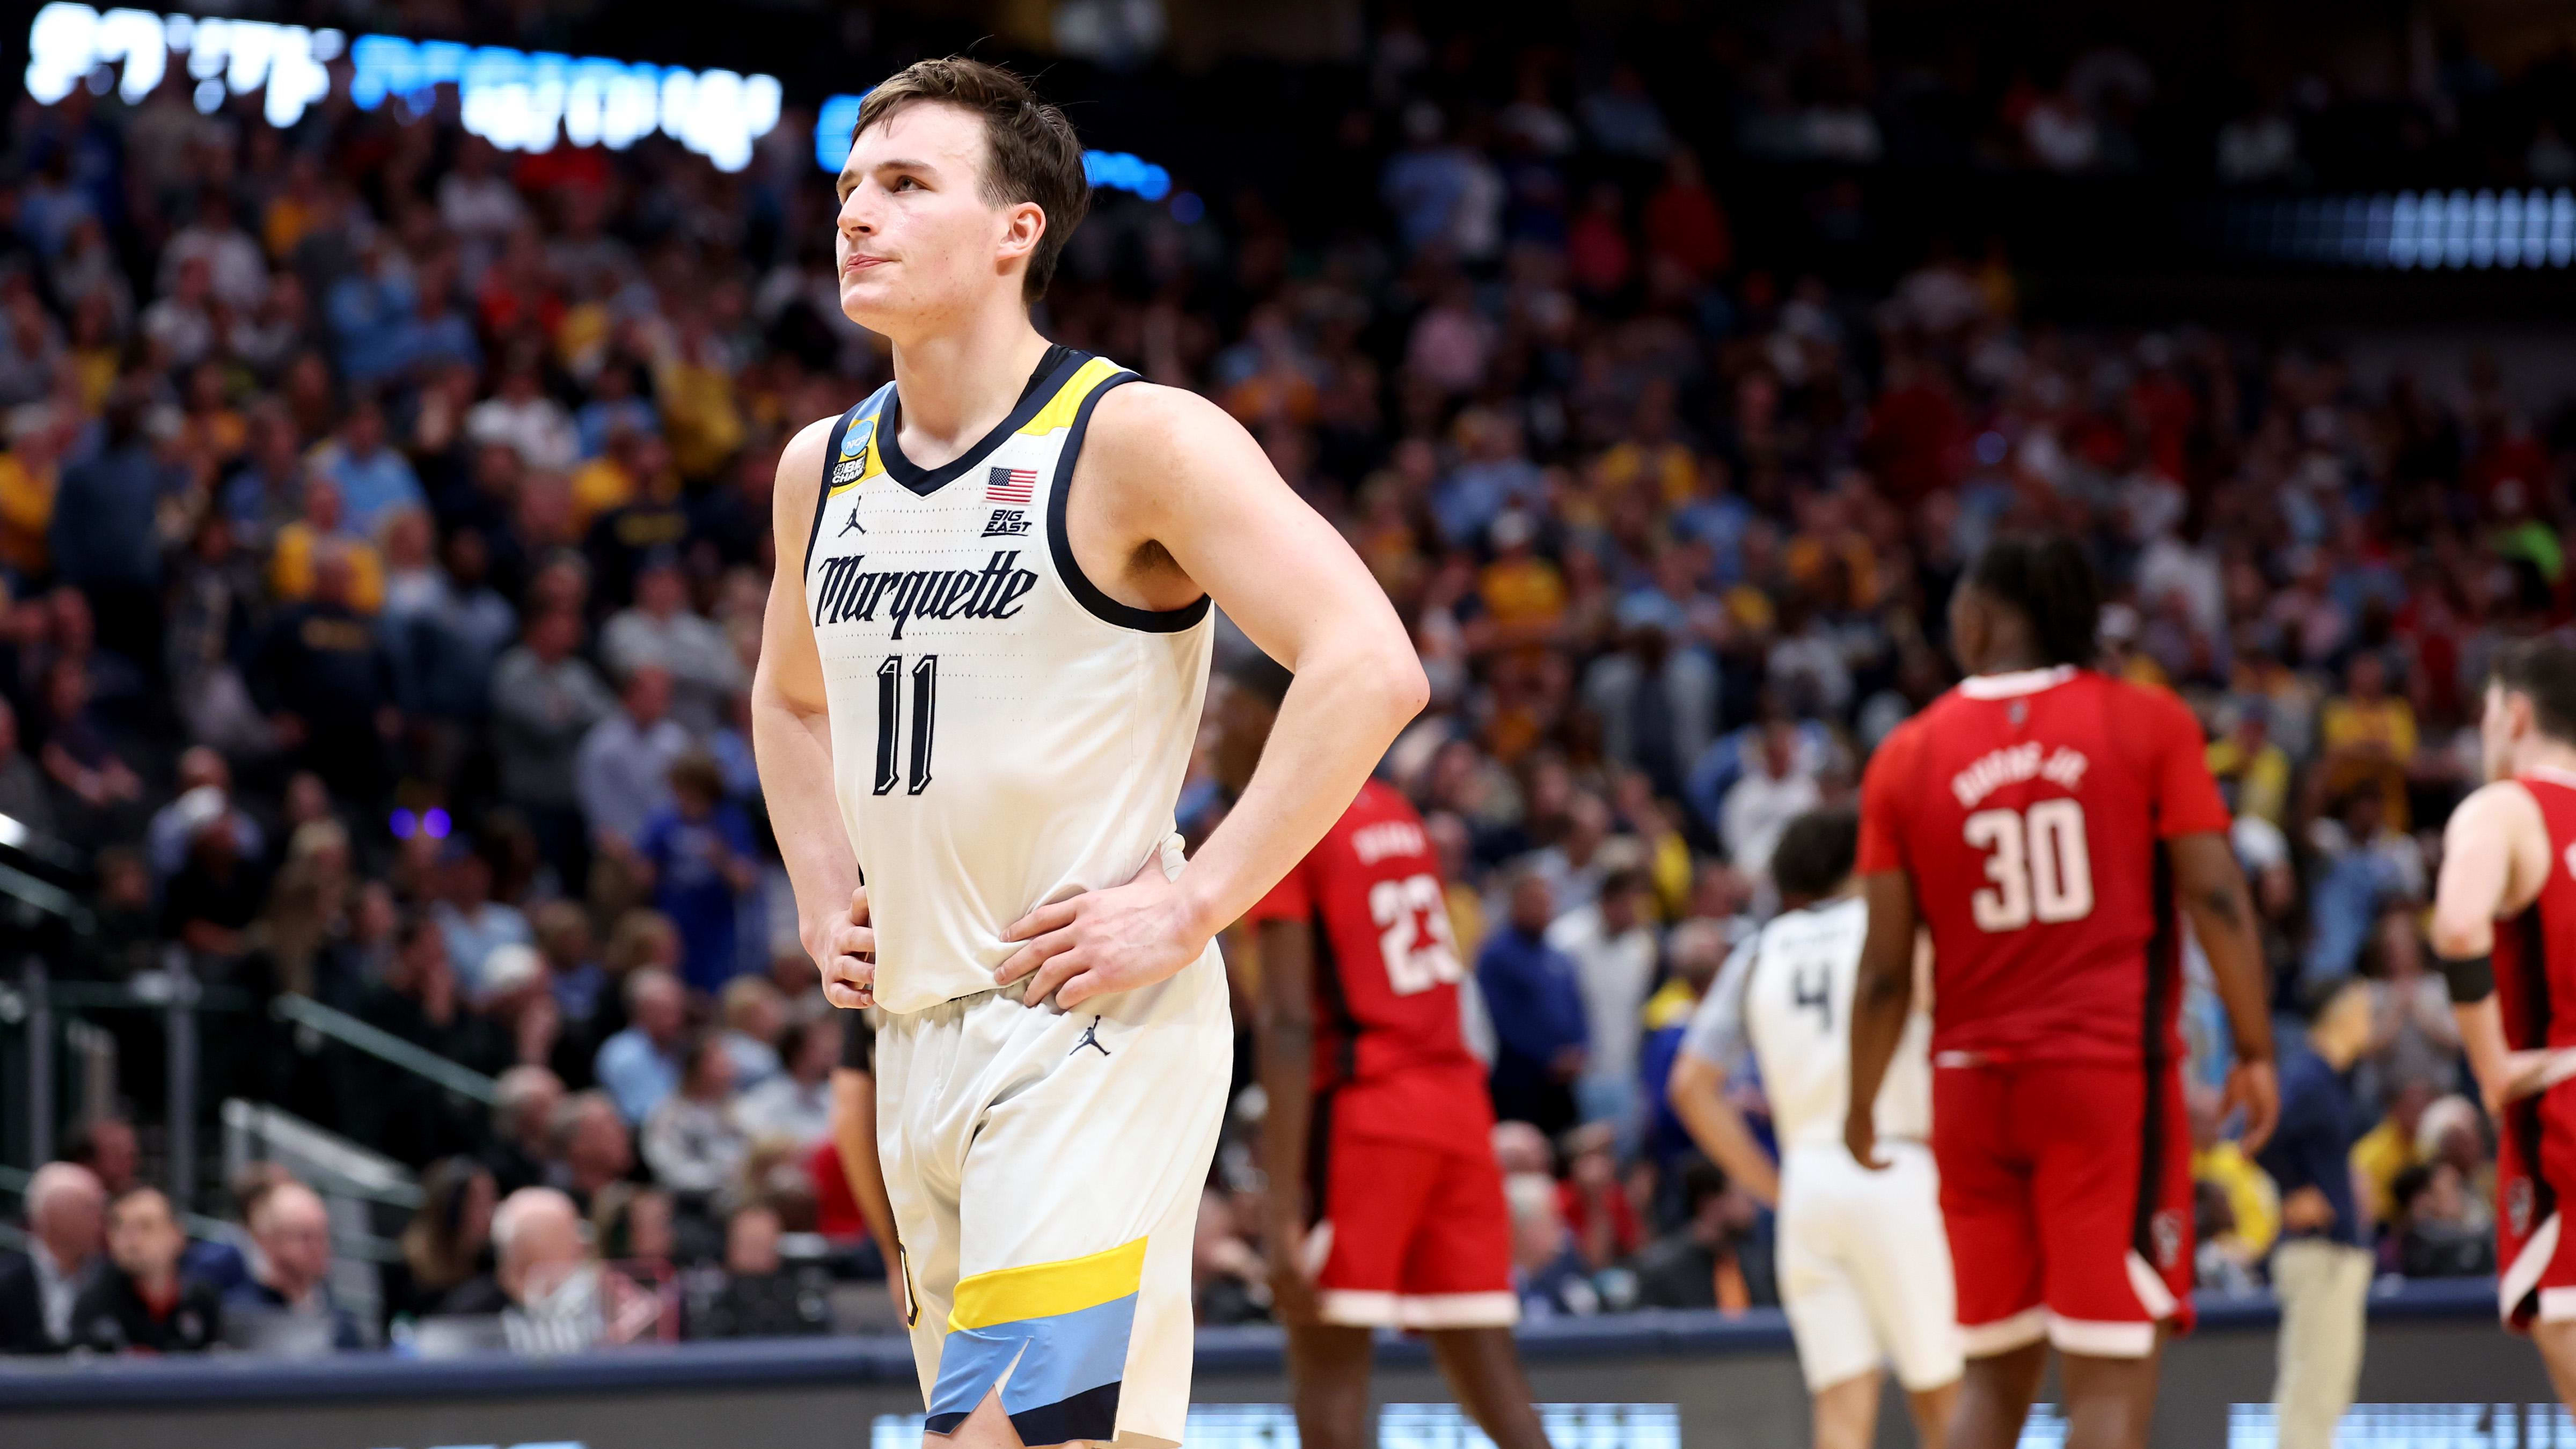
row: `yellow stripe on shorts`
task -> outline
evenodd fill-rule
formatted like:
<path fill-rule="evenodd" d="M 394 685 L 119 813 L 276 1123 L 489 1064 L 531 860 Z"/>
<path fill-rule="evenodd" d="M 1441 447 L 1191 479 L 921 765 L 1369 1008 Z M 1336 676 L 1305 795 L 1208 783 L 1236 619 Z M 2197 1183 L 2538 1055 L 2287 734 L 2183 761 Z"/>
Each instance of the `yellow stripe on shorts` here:
<path fill-rule="evenodd" d="M 963 1278 L 956 1287 L 948 1328 L 955 1331 L 1068 1314 L 1138 1293 L 1147 1240 L 1142 1237 L 1121 1246 L 1079 1258 L 995 1270 Z"/>

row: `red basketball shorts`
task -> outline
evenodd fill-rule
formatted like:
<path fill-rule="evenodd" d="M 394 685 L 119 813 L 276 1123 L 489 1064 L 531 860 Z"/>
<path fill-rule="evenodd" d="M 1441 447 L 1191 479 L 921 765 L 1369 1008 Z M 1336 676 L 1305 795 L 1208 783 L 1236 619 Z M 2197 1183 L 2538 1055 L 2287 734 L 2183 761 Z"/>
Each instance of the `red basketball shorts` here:
<path fill-rule="evenodd" d="M 2498 1236 L 2499 1308 L 2505 1323 L 2525 1331 L 2534 1323 L 2576 1320 L 2576 1234 L 2564 1231 L 2562 1194 L 2576 1183 L 2576 1080 L 2569 1080 L 2506 1106 L 2498 1134 L 2496 1226 Z"/>
<path fill-rule="evenodd" d="M 1327 1136 L 1316 1164 L 1315 1193 L 1320 1215 L 1306 1243 L 1309 1267 L 1316 1273 L 1320 1315 L 1327 1324 L 1433 1329 L 1511 1325 L 1519 1316 L 1511 1282 L 1511 1238 L 1499 1169 L 1484 1141 L 1454 1150 L 1443 1145 L 1359 1136 L 1319 1119 L 1316 1129 Z"/>
<path fill-rule="evenodd" d="M 2062 1352 L 2103 1357 L 2143 1357 L 2154 1350 L 2158 1326 L 2190 1327 L 2193 1243 L 2188 1127 L 2177 1073 L 2138 1065 L 1979 1063 L 1937 1066 L 1934 1076 L 1934 1151 L 1940 1175 L 1940 1198 L 1956 1270 L 1959 1318 L 1969 1358 L 2003 1353 L 2046 1338 Z"/>

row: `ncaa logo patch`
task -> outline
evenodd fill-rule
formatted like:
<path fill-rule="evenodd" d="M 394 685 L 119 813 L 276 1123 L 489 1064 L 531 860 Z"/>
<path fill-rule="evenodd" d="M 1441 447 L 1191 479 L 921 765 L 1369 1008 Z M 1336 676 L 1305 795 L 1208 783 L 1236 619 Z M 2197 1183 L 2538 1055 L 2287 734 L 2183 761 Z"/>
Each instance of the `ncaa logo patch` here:
<path fill-rule="evenodd" d="M 875 421 L 873 417 L 857 420 L 847 430 L 840 446 L 840 456 L 844 459 L 855 459 L 861 457 L 873 435 Z"/>

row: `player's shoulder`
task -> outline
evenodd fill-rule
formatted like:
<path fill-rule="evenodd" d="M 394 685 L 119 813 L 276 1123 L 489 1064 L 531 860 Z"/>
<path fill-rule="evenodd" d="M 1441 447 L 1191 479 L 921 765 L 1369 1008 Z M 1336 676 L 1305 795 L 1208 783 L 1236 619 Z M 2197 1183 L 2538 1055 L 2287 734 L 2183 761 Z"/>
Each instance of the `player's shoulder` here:
<path fill-rule="evenodd" d="M 1241 423 L 1217 404 L 1189 390 L 1137 378 L 1102 392 L 1093 408 L 1084 442 L 1085 455 L 1117 463 L 1121 474 L 1159 475 L 1189 471 L 1180 465 L 1203 460 L 1210 451 L 1255 445 Z"/>
<path fill-rule="evenodd" d="M 776 469 L 773 489 L 774 511 L 781 520 L 802 519 L 813 513 L 820 488 L 831 435 L 843 415 L 834 413 L 817 419 L 799 429 L 782 449 Z"/>
<path fill-rule="evenodd" d="M 2532 782 L 2516 777 L 2508 777 L 2483 784 L 2462 800 L 2452 811 L 2445 833 L 2475 832 L 2546 820 L 2539 794 Z M 2561 784 L 2557 787 L 2576 797 L 2576 790 Z"/>

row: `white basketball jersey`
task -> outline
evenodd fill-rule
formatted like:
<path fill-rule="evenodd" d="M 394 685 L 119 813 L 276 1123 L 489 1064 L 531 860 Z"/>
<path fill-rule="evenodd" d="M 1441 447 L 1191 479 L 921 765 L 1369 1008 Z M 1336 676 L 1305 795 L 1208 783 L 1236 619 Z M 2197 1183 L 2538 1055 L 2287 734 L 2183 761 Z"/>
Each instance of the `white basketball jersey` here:
<path fill-rule="evenodd" d="M 991 973 L 1010 952 L 1001 930 L 1040 903 L 1128 881 L 1149 859 L 1180 867 L 1172 814 L 1201 715 L 1213 636 L 1208 599 L 1172 612 L 1135 609 L 1104 596 L 1075 564 L 1065 531 L 1066 491 L 1090 416 L 1103 392 L 1136 376 L 1105 360 L 1058 346 L 1049 352 L 1014 411 L 955 462 L 923 470 L 900 454 L 896 388 L 890 383 L 842 416 L 829 438 L 824 483 L 804 565 L 807 605 L 825 676 L 838 803 L 866 885 L 877 946 L 876 997 L 887 1011 L 912 1012 L 995 987 Z"/>
<path fill-rule="evenodd" d="M 1781 1148 L 1830 1147 L 1840 1151 L 1849 1093 L 1849 1013 L 1867 921 L 1865 902 L 1844 897 L 1777 916 L 1730 957 L 1691 1028 L 1692 1048 L 1713 1060 L 1725 1061 L 1729 1037 L 1750 1042 Z M 1876 1125 L 1882 1139 L 1925 1139 L 1930 1127 L 1929 1015 L 1919 1010 L 1910 1016 L 1876 1102 Z"/>

